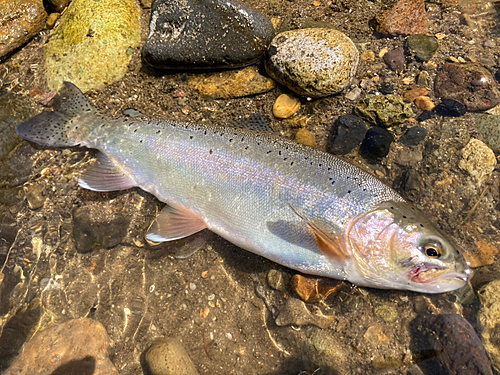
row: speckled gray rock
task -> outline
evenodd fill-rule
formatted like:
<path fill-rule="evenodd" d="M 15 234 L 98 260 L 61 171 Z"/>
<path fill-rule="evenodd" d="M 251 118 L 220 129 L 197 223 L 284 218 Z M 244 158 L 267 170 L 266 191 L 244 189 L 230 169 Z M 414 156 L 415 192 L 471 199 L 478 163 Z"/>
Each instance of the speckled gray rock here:
<path fill-rule="evenodd" d="M 188 354 L 182 344 L 176 338 L 162 338 L 153 343 L 147 351 L 145 355 L 145 360 L 152 375 L 198 375 L 198 373 Z"/>
<path fill-rule="evenodd" d="M 341 92 L 351 81 L 357 70 L 359 59 L 359 52 L 351 39 L 341 32 L 331 29 L 312 28 L 312 29 L 291 30 L 281 33 L 275 37 L 268 48 L 265 66 L 268 73 L 274 79 L 301 95 L 312 97 L 323 97 Z"/>
<path fill-rule="evenodd" d="M 275 33 L 274 27 L 269 19 L 260 13 L 233 0 L 159 0 L 154 2 L 151 13 L 149 38 L 143 50 L 143 59 L 151 66 L 167 69 L 180 69 L 229 68 L 240 67 L 254 63 L 261 58 Z"/>
<path fill-rule="evenodd" d="M 500 369 L 500 343 L 498 337 L 500 337 L 500 280 L 494 280 L 479 290 L 478 295 L 482 306 L 478 316 L 481 327 L 481 339 L 487 353 L 493 365 L 498 372 Z"/>

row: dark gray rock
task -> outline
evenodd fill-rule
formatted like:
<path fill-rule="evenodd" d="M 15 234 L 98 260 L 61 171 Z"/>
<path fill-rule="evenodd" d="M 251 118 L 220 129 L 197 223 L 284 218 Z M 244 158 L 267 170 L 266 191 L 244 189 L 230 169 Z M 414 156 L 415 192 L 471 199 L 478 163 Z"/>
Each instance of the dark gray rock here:
<path fill-rule="evenodd" d="M 152 66 L 160 68 L 181 70 L 192 69 L 219 68 L 234 68 L 251 64 L 259 60 L 276 33 L 270 20 L 260 13 L 232 0 L 189 0 L 185 1 L 177 0 L 170 1 L 158 0 L 153 5 L 151 15 L 149 38 L 143 50 L 143 59 Z"/>
<path fill-rule="evenodd" d="M 437 38 L 430 36 L 418 34 L 416 35 L 409 36 L 406 43 L 408 48 L 419 60 L 424 61 L 429 61 L 435 53 L 439 46 Z"/>
<path fill-rule="evenodd" d="M 368 131 L 360 147 L 359 152 L 361 156 L 369 161 L 374 162 L 380 161 L 383 158 L 389 153 L 391 143 L 395 140 L 391 132 L 383 128 L 377 127 L 371 127 Z"/>
<path fill-rule="evenodd" d="M 362 142 L 367 131 L 367 124 L 360 118 L 353 115 L 344 115 L 346 116 L 341 116 L 330 130 L 330 132 L 326 149 L 330 153 L 337 155 L 345 155 L 350 152 Z"/>
<path fill-rule="evenodd" d="M 417 145 L 423 141 L 427 135 L 427 133 L 426 129 L 420 126 L 416 126 L 411 128 L 401 137 L 399 141 L 403 144 L 409 146 L 413 146 Z"/>
<path fill-rule="evenodd" d="M 435 108 L 435 112 L 441 116 L 458 117 L 465 115 L 467 110 L 465 106 L 461 103 L 455 100 L 449 99 L 445 99 Z"/>

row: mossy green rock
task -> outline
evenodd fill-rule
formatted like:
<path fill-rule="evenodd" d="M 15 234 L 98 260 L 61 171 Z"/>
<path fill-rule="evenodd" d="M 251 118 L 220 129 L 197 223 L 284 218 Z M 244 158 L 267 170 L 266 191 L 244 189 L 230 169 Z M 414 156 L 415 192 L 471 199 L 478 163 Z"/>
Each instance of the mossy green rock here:
<path fill-rule="evenodd" d="M 75 84 L 84 92 L 93 89 L 98 89 L 122 78 L 126 72 L 134 48 L 138 47 L 140 40 L 140 9 L 135 0 L 73 0 L 62 17 L 60 24 L 54 32 L 44 49 L 46 74 L 48 86 L 52 90 L 58 90 L 64 81 L 69 81 Z"/>
<path fill-rule="evenodd" d="M 414 114 L 411 108 L 410 104 L 404 102 L 401 97 L 397 95 L 390 94 L 388 95 L 368 95 L 355 107 L 355 111 L 358 116 L 372 123 L 385 127 L 389 127 L 400 124 L 406 121 L 406 119 L 413 117 Z"/>

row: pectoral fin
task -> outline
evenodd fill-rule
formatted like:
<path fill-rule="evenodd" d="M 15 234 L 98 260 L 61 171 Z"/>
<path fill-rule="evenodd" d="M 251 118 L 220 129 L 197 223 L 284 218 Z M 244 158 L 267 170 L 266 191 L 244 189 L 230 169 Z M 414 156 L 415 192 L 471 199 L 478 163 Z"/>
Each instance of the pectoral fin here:
<path fill-rule="evenodd" d="M 128 189 L 138 185 L 133 180 L 118 169 L 115 165 L 107 156 L 102 153 L 99 153 L 96 163 L 85 171 L 81 176 L 79 180 L 79 185 L 83 188 L 95 191 L 103 192 Z"/>
<path fill-rule="evenodd" d="M 325 256 L 329 257 L 334 259 L 337 263 L 342 264 L 349 258 L 349 255 L 345 253 L 340 242 L 339 237 L 331 233 L 325 231 L 309 219 L 304 215 L 298 212 L 293 206 L 289 205 L 293 212 L 304 221 L 309 228 L 312 232 L 315 238 L 316 243 Z"/>
<path fill-rule="evenodd" d="M 159 242 L 172 241 L 186 237 L 198 232 L 206 228 L 205 222 L 191 210 L 183 206 L 174 207 L 170 206 L 165 206 L 158 216 L 147 235 L 147 237 L 150 241 Z"/>

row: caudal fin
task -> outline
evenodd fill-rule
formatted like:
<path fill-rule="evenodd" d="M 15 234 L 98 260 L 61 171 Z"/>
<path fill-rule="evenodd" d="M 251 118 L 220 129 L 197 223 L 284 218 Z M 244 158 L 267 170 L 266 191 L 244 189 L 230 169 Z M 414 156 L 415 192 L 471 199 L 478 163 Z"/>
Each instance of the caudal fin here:
<path fill-rule="evenodd" d="M 25 139 L 42 145 L 59 147 L 70 146 L 80 144 L 81 140 L 76 139 L 74 130 L 78 129 L 79 126 L 95 117 L 98 113 L 97 108 L 84 95 L 75 85 L 69 82 L 64 82 L 59 94 L 54 102 L 53 111 L 43 112 L 36 116 L 20 124 L 16 127 L 16 131 L 19 136 Z"/>

